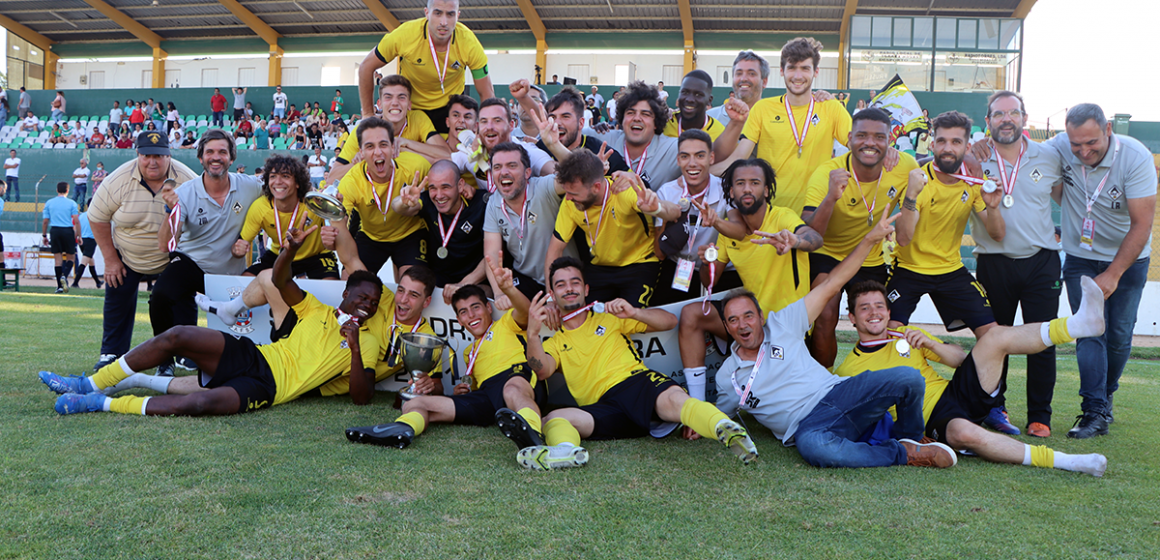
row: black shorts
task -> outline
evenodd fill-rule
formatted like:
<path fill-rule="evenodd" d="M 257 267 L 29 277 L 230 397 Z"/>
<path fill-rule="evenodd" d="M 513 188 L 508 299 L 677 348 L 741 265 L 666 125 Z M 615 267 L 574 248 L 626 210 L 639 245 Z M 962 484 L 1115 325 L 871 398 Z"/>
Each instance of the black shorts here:
<path fill-rule="evenodd" d="M 449 114 L 450 104 L 448 104 L 440 108 L 427 110 L 423 110 L 423 111 L 431 121 L 436 132 L 442 134 L 448 133 L 449 129 L 446 122 Z"/>
<path fill-rule="evenodd" d="M 507 407 L 503 393 L 505 385 L 513 377 L 519 377 L 531 381 L 533 373 L 526 363 L 520 363 L 505 372 L 500 373 L 486 380 L 477 390 L 461 395 L 451 396 L 455 409 L 455 418 L 454 423 L 482 426 L 491 426 L 495 421 L 496 412 L 501 408 Z M 542 394 L 542 387 L 538 387 L 536 393 L 537 397 Z M 536 398 L 537 403 L 541 401 L 540 397 Z"/>
<path fill-rule="evenodd" d="M 616 267 L 588 264 L 583 272 L 589 289 L 588 302 L 598 301 L 607 302 L 621 297 L 635 307 L 648 307 L 657 282 L 660 269 L 660 262 L 645 262 Z"/>
<path fill-rule="evenodd" d="M 642 437 L 650 434 L 650 427 L 653 420 L 660 420 L 655 413 L 656 401 L 660 395 L 671 387 L 679 387 L 679 385 L 663 374 L 652 370 L 640 370 L 611 388 L 595 404 L 579 407 L 594 418 L 594 428 L 589 440 L 628 438 Z"/>
<path fill-rule="evenodd" d="M 666 258 L 661 263 L 658 280 L 654 294 L 650 301 L 650 306 L 658 306 L 700 298 L 702 285 L 699 271 L 694 271 L 691 280 L 689 290 L 685 292 L 672 287 L 673 278 L 676 272 L 677 262 Z M 735 270 L 725 270 L 720 278 L 716 279 L 713 290 L 715 293 L 728 291 L 743 285 L 739 275 Z"/>
<path fill-rule="evenodd" d="M 891 320 L 907 325 L 922 295 L 929 294 L 947 330 L 954 331 L 968 327 L 974 329 L 995 322 L 984 287 L 963 267 L 945 274 L 927 275 L 896 267 L 886 285 L 887 297 L 891 303 Z"/>
<path fill-rule="evenodd" d="M 872 280 L 884 284 L 888 282 L 889 276 L 887 265 L 883 264 L 875 266 L 862 266 L 855 276 L 843 286 L 843 291 L 847 291 L 854 285 L 860 282 Z M 829 274 L 841 262 L 830 256 L 812 252 L 809 255 L 811 283 L 821 274 Z"/>
<path fill-rule="evenodd" d="M 333 252 L 325 252 L 302 259 L 293 261 L 291 265 L 292 276 L 296 278 L 323 279 L 337 279 L 341 277 L 337 263 L 337 258 Z M 279 254 L 264 249 L 259 259 L 244 271 L 255 276 L 263 270 L 272 269 Z"/>
<path fill-rule="evenodd" d="M 238 413 L 250 412 L 270 407 L 275 399 L 277 388 L 272 372 L 266 360 L 257 347 L 249 338 L 243 337 L 237 338 L 226 333 L 221 333 L 225 342 L 216 373 L 211 377 L 203 372 L 199 374 L 199 384 L 205 388 L 230 387 L 236 391 L 240 399 Z"/>
<path fill-rule="evenodd" d="M 980 384 L 973 356 L 969 354 L 965 360 L 955 371 L 948 385 L 934 407 L 926 426 L 927 435 L 946 444 L 946 428 L 948 423 L 955 418 L 962 418 L 976 424 L 982 422 L 996 403 L 997 398 L 984 391 Z"/>
<path fill-rule="evenodd" d="M 94 256 L 97 245 L 95 238 L 82 238 L 82 243 L 80 249 L 82 256 L 90 258 Z"/>
<path fill-rule="evenodd" d="M 400 267 L 421 264 L 427 265 L 427 238 L 425 230 L 418 230 L 397 242 L 382 242 L 373 240 L 360 230 L 355 236 L 355 240 L 359 258 L 369 271 L 376 274 L 388 260 L 393 260 L 395 267 Z"/>
<path fill-rule="evenodd" d="M 537 293 L 546 291 L 545 287 L 532 277 L 516 270 L 512 269 L 513 281 L 515 287 L 526 297 L 530 300 L 534 299 Z"/>
<path fill-rule="evenodd" d="M 74 255 L 77 251 L 75 230 L 71 227 L 59 227 L 55 226 L 50 228 L 49 233 L 50 248 L 52 253 L 56 254 L 59 253 L 69 256 Z"/>
<path fill-rule="evenodd" d="M 298 321 L 298 317 L 294 308 L 289 308 L 280 325 L 273 324 L 273 317 L 271 320 L 270 341 L 272 343 L 289 336 L 296 325 Z"/>

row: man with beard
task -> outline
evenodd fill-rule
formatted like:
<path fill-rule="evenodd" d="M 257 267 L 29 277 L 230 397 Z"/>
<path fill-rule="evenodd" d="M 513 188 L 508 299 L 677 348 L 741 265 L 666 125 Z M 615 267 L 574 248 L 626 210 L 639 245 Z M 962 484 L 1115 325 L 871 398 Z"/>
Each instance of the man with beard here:
<path fill-rule="evenodd" d="M 896 328 L 907 324 L 922 295 L 929 294 L 949 332 L 970 327 L 978 339 L 996 325 L 983 286 L 965 269 L 960 256 L 961 238 L 969 215 L 973 212 L 979 216 L 986 229 L 974 230 L 976 238 L 986 235 L 1001 242 L 1005 235 L 1005 221 L 997 208 L 1004 194 L 998 190 L 991 193 L 982 192 L 979 180 L 968 174 L 963 162 L 969 148 L 971 120 L 960 112 L 948 111 L 932 120 L 935 160 L 910 172 L 897 225 L 898 248 L 895 252 L 895 266 L 887 287 L 892 306 L 890 327 Z"/>
<path fill-rule="evenodd" d="M 778 311 L 809 293 L 809 260 L 807 253 L 822 247 L 822 236 L 803 222 L 797 214 L 784 207 L 774 206 L 770 202 L 775 197 L 774 172 L 764 160 L 754 158 L 733 162 L 721 177 L 726 203 L 736 208 L 747 231 L 753 232 L 739 239 L 718 238 L 720 244 L 701 247 L 698 256 L 706 266 L 712 266 L 712 277 L 721 278 L 727 264 L 733 263 L 744 286 L 754 288 L 757 304 L 769 313 Z M 703 301 L 688 304 L 681 310 L 679 336 L 682 362 L 691 396 L 703 395 L 705 380 L 706 331 L 722 339 L 727 336 L 722 310 L 718 302 Z M 717 253 L 716 259 L 712 259 L 712 253 Z"/>
<path fill-rule="evenodd" d="M 514 122 L 510 108 L 506 102 L 497 98 L 488 98 L 481 103 L 478 115 L 478 137 L 471 156 L 459 151 L 452 155 L 452 161 L 464 172 L 473 174 L 479 186 L 486 187 L 489 193 L 495 192 L 496 186 L 487 164 L 493 149 L 500 144 L 512 141 L 511 134 Z M 555 170 L 555 163 L 547 153 L 533 146 L 525 146 L 530 160 L 533 176 L 544 176 L 553 174 Z"/>
<path fill-rule="evenodd" d="M 824 237 L 823 247 L 809 255 L 811 286 L 818 286 L 840 261 L 846 257 L 888 208 L 895 208 L 907 184 L 908 174 L 919 166 L 909 154 L 900 154 L 900 164 L 888 171 L 883 167 L 890 142 L 891 118 L 883 109 L 871 108 L 855 114 L 848 144 L 850 152 L 822 164 L 811 176 L 802 219 Z M 825 368 L 833 367 L 837 351 L 835 332 L 838 320 L 841 293 L 839 291 L 826 305 L 816 322 L 809 341 L 811 356 Z M 868 280 L 886 283 L 889 276 L 880 244 L 874 246 L 854 278 L 844 286 L 845 291 L 855 283 Z"/>
<path fill-rule="evenodd" d="M 583 148 L 600 156 L 606 156 L 608 164 L 607 174 L 630 170 L 619 152 L 607 150 L 599 139 L 581 133 L 587 124 L 584 118 L 584 105 L 578 89 L 568 86 L 563 88 L 543 105 L 542 113 L 534 106 L 529 107 L 526 100 L 530 97 L 528 80 L 520 79 L 510 85 L 513 97 L 520 101 L 523 112 L 530 112 L 530 117 L 537 126 L 552 124 L 556 126 L 558 133 L 558 141 L 548 145 L 545 138 L 540 138 L 535 146 L 545 152 L 558 162 L 572 152 Z"/>
<path fill-rule="evenodd" d="M 677 111 L 667 122 L 663 132 L 664 136 L 679 137 L 684 130 L 695 129 L 701 129 L 708 133 L 712 140 L 716 141 L 726 126 L 706 114 L 707 108 L 711 106 L 713 98 L 712 93 L 713 81 L 709 74 L 702 70 L 692 70 L 682 80 L 677 100 Z"/>
<path fill-rule="evenodd" d="M 543 262 L 547 262 L 549 246 L 553 239 L 556 220 L 564 192 L 554 176 L 533 177 L 526 144 L 508 142 L 497 145 L 491 152 L 491 173 L 497 187 L 496 195 L 489 198 L 484 224 L 484 255 L 495 263 L 510 263 L 515 287 L 529 299 L 545 289 Z M 511 309 L 512 302 L 500 289 L 488 268 L 489 281 L 496 295 L 495 304 L 499 310 Z M 576 257 L 575 243 L 566 243 L 563 252 L 565 256 Z"/>
<path fill-rule="evenodd" d="M 262 183 L 252 176 L 228 172 L 236 157 L 236 147 L 231 135 L 219 129 L 212 129 L 203 134 L 198 144 L 197 155 L 204 169 L 202 175 L 174 189 L 162 188 L 161 195 L 165 201 L 168 217 L 161 225 L 157 238 L 158 248 L 169 251 L 170 263 L 157 279 L 150 297 L 150 317 L 155 337 L 178 325 L 197 325 L 197 312 L 194 295 L 205 291 L 204 274 L 241 275 L 246 267 L 245 259 L 234 255 L 231 250 L 241 231 L 249 208 L 262 194 Z M 158 375 L 172 375 L 173 362 L 162 362 L 158 369 Z M 196 369 L 185 358 L 176 362 L 184 369 Z"/>

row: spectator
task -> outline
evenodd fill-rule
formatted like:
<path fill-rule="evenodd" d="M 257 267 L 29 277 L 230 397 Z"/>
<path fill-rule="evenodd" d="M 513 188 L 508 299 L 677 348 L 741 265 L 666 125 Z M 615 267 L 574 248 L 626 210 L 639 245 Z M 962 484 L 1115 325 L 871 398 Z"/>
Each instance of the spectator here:
<path fill-rule="evenodd" d="M 180 128 L 181 122 L 179 113 L 173 102 L 169 102 L 167 106 L 168 112 L 167 110 L 166 120 L 168 128 L 167 130 L 171 131 L 175 128 Z"/>
<path fill-rule="evenodd" d="M 107 173 L 104 168 L 103 162 L 98 162 L 95 169 L 92 171 L 91 180 L 93 184 L 93 195 L 95 198 L 97 192 L 107 175 Z"/>
<path fill-rule="evenodd" d="M 114 101 L 114 105 L 109 114 L 109 127 L 119 127 L 124 117 L 124 111 L 121 109 L 119 101 Z"/>
<path fill-rule="evenodd" d="M 123 132 L 115 144 L 115 147 L 119 149 L 128 149 L 133 147 L 133 138 L 130 133 L 127 131 Z"/>
<path fill-rule="evenodd" d="M 22 113 L 25 114 L 25 118 L 21 122 L 20 131 L 26 131 L 32 133 L 40 132 L 40 125 L 39 120 L 33 114 L 31 110 L 27 110 Z"/>
<path fill-rule="evenodd" d="M 603 107 L 605 104 L 605 100 L 601 94 L 600 94 L 597 86 L 592 86 L 591 90 L 591 94 L 587 96 L 587 99 L 593 99 L 597 107 Z"/>
<path fill-rule="evenodd" d="M 308 139 L 311 147 L 322 147 L 322 133 L 317 123 L 311 124 L 307 132 Z"/>
<path fill-rule="evenodd" d="M 281 134 L 282 128 L 279 117 L 277 116 L 273 116 L 267 127 L 269 133 L 269 137 L 273 139 L 279 138 Z"/>
<path fill-rule="evenodd" d="M 340 89 L 336 89 L 335 97 L 332 101 L 331 112 L 341 114 L 343 110 L 344 105 L 344 101 Z"/>
<path fill-rule="evenodd" d="M 313 114 L 320 119 L 325 121 L 326 116 L 326 112 L 322 109 L 319 102 L 315 101 L 313 107 Z"/>
<path fill-rule="evenodd" d="M 663 81 L 658 83 L 657 88 L 660 100 L 663 104 L 667 105 L 668 92 L 664 90 L 664 85 Z"/>
<path fill-rule="evenodd" d="M 291 104 L 288 112 L 285 119 L 288 123 L 293 122 L 301 118 L 302 114 L 298 110 L 294 104 Z"/>
<path fill-rule="evenodd" d="M 307 165 L 309 169 L 310 179 L 312 185 L 314 189 L 318 189 L 322 180 L 325 175 L 328 161 L 326 157 L 322 155 L 322 150 L 320 146 L 315 146 L 313 155 L 308 158 Z"/>
<path fill-rule="evenodd" d="M 21 159 L 17 155 L 17 151 L 13 148 L 9 154 L 9 158 L 6 159 L 4 164 L 8 190 L 4 199 L 15 202 L 19 202 L 20 197 L 19 192 L 19 172 L 21 163 Z"/>
<path fill-rule="evenodd" d="M 327 170 L 329 171 L 335 164 L 341 153 L 341 148 L 335 148 L 333 157 L 330 159 Z"/>
<path fill-rule="evenodd" d="M 282 91 L 281 86 L 276 86 L 276 91 L 273 95 L 273 99 L 274 107 L 272 112 L 272 116 L 283 118 L 285 117 L 288 103 L 288 98 Z"/>
<path fill-rule="evenodd" d="M 128 103 L 127 107 L 132 107 L 129 117 L 129 123 L 132 125 L 142 125 L 146 119 L 146 116 L 144 110 L 144 103 L 139 102 L 133 105 L 131 99 Z"/>
<path fill-rule="evenodd" d="M 147 112 L 155 126 L 155 129 L 159 131 L 167 130 L 165 108 L 162 103 L 152 104 L 152 110 L 148 111 Z"/>
<path fill-rule="evenodd" d="M 101 133 L 99 129 L 95 129 L 93 134 L 86 143 L 86 146 L 91 149 L 96 149 L 103 148 L 106 143 L 106 137 Z"/>
<path fill-rule="evenodd" d="M 558 75 L 554 74 L 553 73 L 552 78 L 552 80 L 546 85 L 560 85 L 560 83 L 558 79 Z"/>
<path fill-rule="evenodd" d="M 236 173 L 244 175 L 246 170 L 246 166 L 244 165 L 238 165 L 236 168 Z"/>
<path fill-rule="evenodd" d="M 85 145 L 86 136 L 85 132 L 78 121 L 74 121 L 72 129 L 69 132 L 69 142 L 73 144 Z"/>
<path fill-rule="evenodd" d="M 249 138 L 253 136 L 253 123 L 249 119 L 245 119 L 240 122 L 235 130 L 235 138 Z"/>
<path fill-rule="evenodd" d="M 52 110 L 50 119 L 53 121 L 58 122 L 65 119 L 66 115 L 66 100 L 63 91 L 58 91 L 55 93 L 57 94 L 52 103 Z"/>
<path fill-rule="evenodd" d="M 5 94 L 0 96 L 0 125 L 6 122 L 8 118 L 9 112 L 9 105 L 6 93 L 4 93 L 4 89 L 0 88 L 0 94 Z"/>
<path fill-rule="evenodd" d="M 87 196 L 87 187 L 91 171 L 87 166 L 87 160 L 82 158 L 79 162 L 80 166 L 74 170 L 72 175 L 74 182 L 74 192 L 73 199 L 81 210 L 85 209 Z"/>
<path fill-rule="evenodd" d="M 234 115 L 233 117 L 235 122 L 240 121 L 246 112 L 246 108 L 250 105 L 245 100 L 247 88 L 237 87 L 233 89 L 234 99 L 233 103 Z"/>
<path fill-rule="evenodd" d="M 18 104 L 18 114 L 22 115 L 28 113 L 31 108 L 31 97 L 26 90 L 25 87 L 21 87 Z"/>
<path fill-rule="evenodd" d="M 246 102 L 244 111 L 243 112 L 243 116 L 247 119 L 254 119 L 254 112 L 252 107 L 252 103 Z"/>
<path fill-rule="evenodd" d="M 224 95 L 222 95 L 219 88 L 215 88 L 214 93 L 210 100 L 212 115 L 211 126 L 224 127 L 224 113 L 227 101 Z"/>
<path fill-rule="evenodd" d="M 852 114 L 856 115 L 857 113 L 866 108 L 866 101 L 862 99 L 859 99 L 854 110 Z"/>
<path fill-rule="evenodd" d="M 264 120 L 258 120 L 258 126 L 254 129 L 255 149 L 264 150 L 269 149 L 269 140 L 270 136 L 266 121 Z"/>
<path fill-rule="evenodd" d="M 168 136 L 171 149 L 180 148 L 184 136 L 182 128 L 179 123 L 169 131 Z"/>
<path fill-rule="evenodd" d="M 196 145 L 197 141 L 192 130 L 186 132 L 185 138 L 181 141 L 181 148 L 186 149 L 193 149 Z"/>
<path fill-rule="evenodd" d="M 304 149 L 307 145 L 307 137 L 305 129 L 302 125 L 298 125 L 296 129 L 293 134 L 293 143 L 299 147 L 295 149 Z"/>
<path fill-rule="evenodd" d="M 49 137 L 49 143 L 53 144 L 66 143 L 68 140 L 60 127 L 59 122 L 54 122 Z"/>

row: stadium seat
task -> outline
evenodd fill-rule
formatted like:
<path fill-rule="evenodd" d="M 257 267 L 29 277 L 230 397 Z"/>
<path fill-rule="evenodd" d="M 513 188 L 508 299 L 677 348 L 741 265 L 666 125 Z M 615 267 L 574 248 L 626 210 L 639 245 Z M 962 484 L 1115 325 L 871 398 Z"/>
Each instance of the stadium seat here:
<path fill-rule="evenodd" d="M 8 126 L 9 125 L 14 125 L 19 119 L 15 116 L 10 116 L 7 121 Z"/>
<path fill-rule="evenodd" d="M 41 144 L 38 144 L 37 147 L 44 149 L 50 149 L 54 148 L 55 145 L 50 143 L 45 143 Z"/>

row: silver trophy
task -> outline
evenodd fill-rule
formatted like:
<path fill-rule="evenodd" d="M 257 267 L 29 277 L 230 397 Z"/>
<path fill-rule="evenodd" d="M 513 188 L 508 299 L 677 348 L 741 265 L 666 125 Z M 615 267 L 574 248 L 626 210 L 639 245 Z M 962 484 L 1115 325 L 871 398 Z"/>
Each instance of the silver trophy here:
<path fill-rule="evenodd" d="M 342 220 L 347 217 L 347 213 L 341 202 L 333 195 L 337 194 L 337 190 L 332 187 L 328 187 L 325 191 L 313 191 L 306 194 L 304 200 L 307 207 L 315 214 L 324 219 L 328 226 L 332 220 Z"/>
<path fill-rule="evenodd" d="M 449 344 L 439 337 L 425 333 L 413 332 L 399 334 L 399 355 L 405 370 L 411 375 L 411 384 L 400 392 L 400 397 L 405 400 L 409 400 L 417 396 L 413 391 L 415 382 L 419 379 L 419 376 L 428 374 L 441 364 L 444 347 L 450 348 Z"/>

